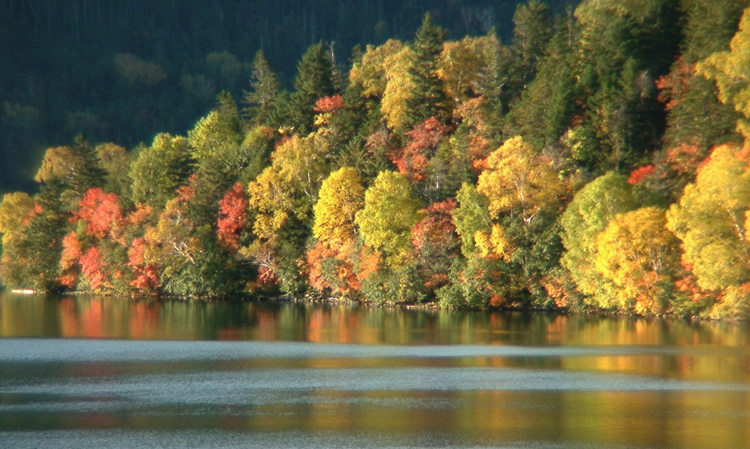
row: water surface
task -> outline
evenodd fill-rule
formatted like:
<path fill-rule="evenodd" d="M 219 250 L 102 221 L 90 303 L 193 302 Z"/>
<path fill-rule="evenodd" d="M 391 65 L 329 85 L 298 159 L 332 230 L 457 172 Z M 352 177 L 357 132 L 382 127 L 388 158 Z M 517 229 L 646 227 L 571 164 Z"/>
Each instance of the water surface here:
<path fill-rule="evenodd" d="M 747 325 L 735 323 L 667 321 L 549 314 L 436 312 L 293 304 L 164 302 L 113 298 L 24 296 L 5 294 L 0 297 L 0 439 L 3 447 L 504 447 L 600 448 L 747 447 L 750 440 L 750 355 Z"/>

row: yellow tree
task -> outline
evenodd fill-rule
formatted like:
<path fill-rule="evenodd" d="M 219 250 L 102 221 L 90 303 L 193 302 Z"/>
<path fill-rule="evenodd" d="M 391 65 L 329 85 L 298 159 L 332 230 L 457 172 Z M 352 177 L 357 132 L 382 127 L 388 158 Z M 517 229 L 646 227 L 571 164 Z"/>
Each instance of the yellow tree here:
<path fill-rule="evenodd" d="M 697 65 L 697 70 L 707 78 L 715 80 L 719 91 L 719 99 L 726 104 L 732 104 L 737 112 L 743 115 L 745 119 L 739 119 L 737 125 L 738 129 L 746 138 L 750 138 L 750 8 L 746 8 L 743 14 L 739 26 L 739 30 L 731 40 L 729 51 L 716 52 Z"/>
<path fill-rule="evenodd" d="M 361 256 L 356 244 L 357 231 L 355 221 L 356 213 L 364 206 L 364 189 L 356 169 L 349 167 L 342 167 L 324 180 L 321 186 L 318 200 L 314 207 L 313 235 L 316 239 L 315 246 L 306 252 L 310 285 L 320 291 L 328 289 L 338 295 L 347 295 L 360 288 L 356 265 Z"/>
<path fill-rule="evenodd" d="M 381 110 L 386 119 L 386 123 L 391 130 L 400 131 L 405 127 L 408 111 L 406 100 L 410 97 L 411 93 L 414 88 L 409 72 L 412 57 L 410 48 L 405 46 L 399 51 L 386 57 L 384 63 L 386 68 L 385 75 L 387 82 L 383 94 L 381 105 Z"/>
<path fill-rule="evenodd" d="M 619 309 L 625 311 L 634 311 L 641 314 L 658 314 L 666 311 L 673 296 L 675 276 L 680 267 L 679 241 L 666 227 L 665 211 L 655 207 L 647 207 L 618 215 L 610 221 L 605 230 L 597 236 L 597 251 L 594 263 L 596 268 L 605 278 L 610 280 L 614 288 L 608 293 L 614 297 Z"/>
<path fill-rule="evenodd" d="M 486 75 L 485 67 L 491 67 L 497 64 L 496 60 L 501 50 L 501 45 L 495 34 L 481 37 L 465 37 L 458 41 L 444 42 L 440 58 L 438 73 L 440 77 L 444 82 L 446 91 L 453 101 L 459 103 L 473 96 L 479 95 L 481 91 L 481 85 L 485 80 Z"/>
<path fill-rule="evenodd" d="M 313 237 L 331 246 L 339 245 L 354 239 L 356 235 L 356 226 L 355 219 L 356 213 L 364 206 L 364 189 L 360 178 L 356 170 L 350 167 L 344 167 L 332 173 L 321 185 L 318 200 L 314 207 L 314 214 Z"/>
<path fill-rule="evenodd" d="M 292 216 L 304 223 L 310 223 L 312 216 L 313 206 L 316 201 L 319 187 L 329 172 L 327 141 L 318 132 L 305 137 L 295 135 L 280 144 L 274 152 L 272 158 L 272 164 L 268 167 L 253 181 L 248 184 L 249 200 L 249 207 L 258 212 L 252 229 L 258 237 L 264 239 L 272 239 Z"/>
<path fill-rule="evenodd" d="M 556 218 L 562 207 L 561 199 L 567 187 L 548 159 L 541 155 L 520 137 L 513 137 L 490 155 L 485 162 L 485 169 L 477 181 L 477 192 L 488 198 L 488 211 L 492 224 L 489 230 L 474 236 L 477 246 L 483 255 L 501 258 L 510 264 L 509 279 L 519 291 L 530 293 L 534 300 L 543 302 L 546 295 L 535 291 L 542 277 L 556 266 L 562 250 Z"/>
<path fill-rule="evenodd" d="M 674 204 L 667 213 L 668 226 L 682 242 L 684 252 L 683 261 L 691 267 L 699 287 L 708 290 L 720 291 L 729 303 L 724 305 L 726 313 L 745 313 L 745 307 L 742 303 L 750 299 L 750 295 L 743 293 L 750 284 L 750 243 L 748 239 L 750 204 L 750 174 L 748 148 L 740 149 L 731 145 L 722 145 L 713 150 L 707 162 L 698 172 L 695 182 L 686 186 L 678 204 Z"/>
<path fill-rule="evenodd" d="M 580 292 L 593 298 L 595 306 L 605 308 L 610 306 L 605 295 L 599 295 L 606 281 L 596 269 L 594 263 L 597 250 L 596 241 L 598 234 L 602 232 L 616 215 L 630 211 L 638 206 L 626 177 L 614 172 L 609 172 L 586 185 L 577 193 L 560 218 L 562 228 L 561 239 L 566 250 L 561 259 L 561 265 L 567 269 Z"/>
<path fill-rule="evenodd" d="M 361 83 L 363 89 L 360 96 L 367 98 L 379 98 L 383 97 L 389 77 L 388 72 L 390 69 L 387 63 L 388 59 L 394 55 L 401 52 L 404 48 L 404 44 L 399 40 L 391 39 L 379 46 L 367 45 L 366 49 L 360 60 L 354 63 L 349 73 L 349 81 L 352 83 Z"/>
<path fill-rule="evenodd" d="M 356 215 L 355 219 L 364 242 L 377 251 L 382 251 L 386 257 L 386 263 L 395 267 L 404 266 L 411 252 L 411 230 L 420 218 L 420 203 L 412 195 L 411 188 L 407 178 L 399 173 L 388 171 L 382 171 L 365 193 L 364 207 Z"/>
<path fill-rule="evenodd" d="M 252 229 L 257 238 L 253 245 L 239 251 L 254 261 L 262 273 L 264 284 L 270 284 L 270 280 L 277 281 L 286 293 L 295 294 L 305 290 L 305 276 L 304 246 L 312 227 L 313 209 L 321 183 L 329 173 L 328 150 L 329 146 L 323 134 L 314 132 L 306 137 L 295 135 L 280 143 L 271 157 L 272 162 L 248 187 L 250 210 L 256 214 Z"/>
<path fill-rule="evenodd" d="M 497 219 L 502 213 L 517 217 L 525 224 L 529 225 L 542 210 L 560 206 L 559 198 L 565 191 L 565 187 L 556 171 L 552 168 L 551 163 L 542 156 L 532 147 L 524 142 L 521 137 L 514 137 L 507 141 L 487 158 L 485 171 L 480 175 L 477 185 L 478 192 L 485 195 L 489 200 L 488 209 L 491 216 Z"/>
<path fill-rule="evenodd" d="M 3 195 L 2 202 L 0 202 L 0 234 L 3 234 L 2 241 L 3 245 L 7 245 L 12 240 L 28 226 L 30 218 L 34 211 L 35 204 L 34 199 L 24 192 L 15 192 Z"/>

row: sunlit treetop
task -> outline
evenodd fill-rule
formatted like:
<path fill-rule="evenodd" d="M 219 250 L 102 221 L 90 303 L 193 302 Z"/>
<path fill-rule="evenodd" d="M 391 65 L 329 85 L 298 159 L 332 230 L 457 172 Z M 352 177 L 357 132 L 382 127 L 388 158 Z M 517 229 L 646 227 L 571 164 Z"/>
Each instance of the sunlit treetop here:
<path fill-rule="evenodd" d="M 723 103 L 732 104 L 737 112 L 741 113 L 745 118 L 738 121 L 738 129 L 746 138 L 750 138 L 750 7 L 744 11 L 739 26 L 739 30 L 731 40 L 729 50 L 715 53 L 707 58 L 698 65 L 698 71 L 708 78 L 713 79 L 716 83 L 719 90 L 719 98 Z"/>

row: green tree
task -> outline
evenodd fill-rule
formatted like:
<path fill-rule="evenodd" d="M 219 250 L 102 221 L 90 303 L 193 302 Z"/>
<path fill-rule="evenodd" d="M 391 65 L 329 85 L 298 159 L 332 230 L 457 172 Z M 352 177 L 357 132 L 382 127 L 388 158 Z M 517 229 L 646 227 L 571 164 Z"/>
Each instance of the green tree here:
<path fill-rule="evenodd" d="M 396 172 L 385 171 L 380 173 L 365 193 L 364 208 L 356 213 L 356 221 L 361 236 L 365 243 L 377 251 L 382 251 L 389 266 L 399 268 L 406 266 L 411 252 L 411 229 L 419 219 L 420 202 L 412 196 L 411 188 L 406 177 Z"/>
<path fill-rule="evenodd" d="M 525 4 L 518 4 L 513 17 L 514 28 L 513 33 L 514 34 L 509 57 L 503 60 L 500 67 L 503 83 L 503 101 L 506 106 L 517 99 L 535 77 L 538 65 L 544 54 L 547 44 L 552 36 L 553 26 L 549 8 L 545 3 L 537 0 L 532 0 Z"/>
<path fill-rule="evenodd" d="M 238 146 L 242 139 L 241 125 L 236 104 L 229 93 L 223 92 L 218 97 L 219 105 L 206 116 L 200 119 L 188 133 L 187 139 L 192 151 L 192 158 L 199 164 L 208 158 L 214 158 L 228 146 Z"/>
<path fill-rule="evenodd" d="M 615 305 L 600 294 L 606 281 L 596 269 L 594 262 L 597 254 L 597 237 L 617 215 L 637 209 L 637 202 L 625 177 L 612 171 L 590 182 L 577 193 L 561 217 L 562 232 L 561 236 L 565 251 L 560 264 L 567 269 L 580 292 L 590 297 L 589 305 L 607 308 Z"/>
<path fill-rule="evenodd" d="M 730 104 L 723 104 L 718 99 L 718 90 L 712 79 L 707 79 L 696 70 L 697 63 L 714 53 L 725 51 L 738 26 L 739 20 L 746 5 L 745 0 L 682 0 L 685 13 L 684 37 L 681 48 L 681 57 L 673 64 L 669 73 L 656 82 L 660 90 L 659 99 L 664 102 L 667 110 L 667 126 L 664 138 L 667 148 L 672 149 L 683 145 L 698 145 L 697 155 L 702 159 L 714 145 L 724 143 L 726 139 L 732 135 L 739 116 Z"/>
<path fill-rule="evenodd" d="M 489 234 L 492 224 L 488 208 L 489 202 L 486 196 L 478 192 L 476 186 L 468 183 L 464 183 L 457 193 L 456 198 L 458 205 L 452 212 L 453 221 L 457 232 L 461 239 L 461 251 L 464 257 L 468 258 L 478 250 L 476 243 L 475 236 L 483 234 Z"/>
<path fill-rule="evenodd" d="M 532 80 L 527 82 L 527 87 L 522 93 L 505 118 L 505 134 L 510 135 L 520 135 L 529 143 L 539 148 L 548 147 L 559 141 L 569 127 L 577 108 L 575 104 L 578 94 L 576 87 L 577 65 L 577 46 L 578 39 L 569 18 L 557 31 L 550 41 L 544 57 L 535 61 L 537 76 Z"/>
<path fill-rule="evenodd" d="M 175 196 L 178 187 L 185 184 L 193 169 L 193 162 L 188 140 L 183 137 L 163 133 L 156 136 L 151 146 L 140 148 L 130 169 L 130 176 L 133 181 L 132 188 L 133 202 L 137 204 L 141 203 L 148 204 L 156 210 L 162 210 L 168 200 Z"/>
<path fill-rule="evenodd" d="M 309 47 L 301 58 L 297 68 L 297 73 L 294 83 L 295 91 L 292 96 L 291 101 L 293 108 L 294 125 L 300 133 L 305 134 L 311 131 L 313 127 L 315 113 L 314 109 L 316 101 L 322 97 L 330 96 L 336 93 L 334 81 L 334 62 L 330 53 L 321 41 Z"/>
<path fill-rule="evenodd" d="M 251 91 L 244 92 L 244 101 L 248 106 L 243 111 L 250 122 L 257 126 L 263 124 L 268 124 L 271 117 L 280 93 L 280 84 L 275 73 L 272 70 L 262 50 L 258 50 L 256 53 L 252 63 L 252 72 L 250 82 Z"/>
<path fill-rule="evenodd" d="M 130 155 L 125 148 L 119 145 L 111 143 L 105 143 L 96 146 L 95 150 L 98 158 L 98 164 L 104 172 L 104 180 L 102 186 L 105 190 L 115 193 L 124 201 L 128 200 L 131 196 L 130 190 L 132 181 L 129 177 L 131 159 Z"/>
<path fill-rule="evenodd" d="M 642 163 L 648 154 L 659 147 L 664 121 L 663 106 L 658 102 L 652 81 L 667 72 L 673 56 L 677 54 L 680 32 L 678 3 L 670 0 L 590 0 L 581 3 L 574 11 L 580 25 L 580 66 L 578 75 L 580 99 L 585 105 L 581 124 L 572 129 L 571 139 L 573 155 L 581 164 L 594 169 L 608 169 L 633 166 Z"/>
<path fill-rule="evenodd" d="M 407 129 L 412 127 L 431 117 L 435 117 L 442 122 L 446 122 L 450 116 L 452 105 L 444 90 L 444 84 L 439 75 L 439 67 L 444 37 L 444 31 L 433 22 L 431 14 L 426 13 L 421 26 L 417 31 L 415 40 L 412 46 L 411 61 L 408 72 L 413 89 L 406 101 L 408 111 L 405 124 Z"/>

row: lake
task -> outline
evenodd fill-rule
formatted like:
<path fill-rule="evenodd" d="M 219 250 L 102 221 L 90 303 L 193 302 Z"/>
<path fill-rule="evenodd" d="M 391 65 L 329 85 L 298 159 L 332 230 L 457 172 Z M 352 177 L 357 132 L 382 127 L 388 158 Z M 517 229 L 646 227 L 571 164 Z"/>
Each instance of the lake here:
<path fill-rule="evenodd" d="M 750 446 L 750 329 L 745 323 L 684 321 L 537 313 L 480 313 L 391 309 L 315 304 L 240 302 L 182 302 L 82 296 L 57 298 L 41 295 L 23 296 L 5 292 L 0 297 L 0 444 L 3 448 L 200 447 L 326 447 L 693 448 L 738 448 Z"/>

